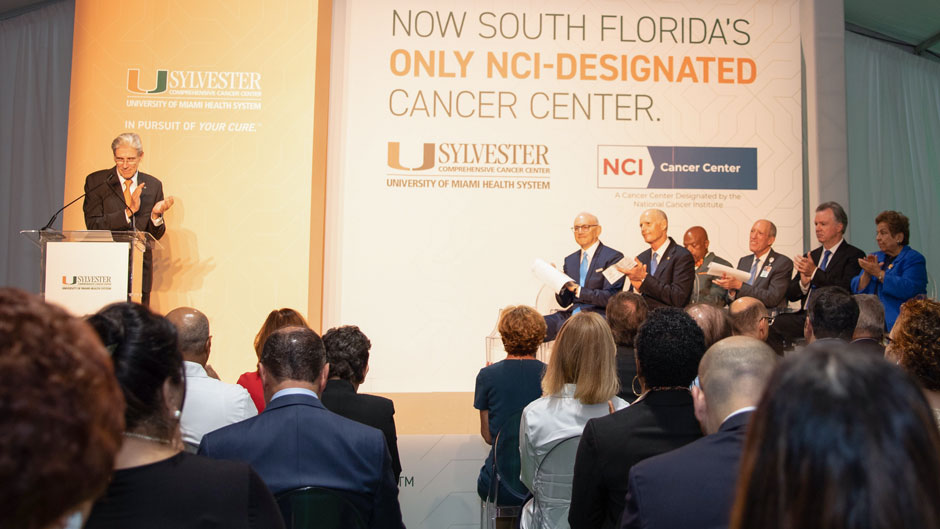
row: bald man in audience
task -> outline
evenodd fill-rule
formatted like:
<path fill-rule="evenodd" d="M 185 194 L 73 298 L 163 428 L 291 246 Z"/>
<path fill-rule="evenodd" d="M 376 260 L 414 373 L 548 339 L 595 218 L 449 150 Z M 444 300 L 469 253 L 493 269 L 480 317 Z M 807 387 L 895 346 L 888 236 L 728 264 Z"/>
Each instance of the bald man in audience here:
<path fill-rule="evenodd" d="M 728 290 L 729 298 L 733 299 L 746 296 L 758 299 L 770 310 L 784 309 L 787 305 L 786 294 L 793 270 L 793 263 L 791 259 L 774 251 L 772 247 L 777 234 L 777 227 L 770 220 L 762 219 L 755 222 L 750 231 L 749 238 L 749 249 L 751 253 L 741 258 L 736 268 L 750 273 L 750 279 L 746 282 L 724 275 L 713 283 Z"/>
<path fill-rule="evenodd" d="M 618 267 L 621 272 L 625 273 L 633 291 L 640 293 L 646 301 L 650 310 L 667 306 L 682 308 L 690 301 L 695 281 L 695 275 L 692 255 L 684 247 L 677 245 L 673 239 L 668 236 L 668 219 L 665 213 L 658 209 L 648 209 L 641 214 L 639 224 L 643 240 L 651 246 L 635 258 L 636 266 L 629 270 Z"/>
<path fill-rule="evenodd" d="M 620 390 L 618 396 L 631 404 L 639 396 L 634 341 L 639 328 L 645 321 L 648 313 L 648 307 L 642 296 L 631 292 L 619 292 L 609 300 L 606 311 L 607 320 L 616 344 L 616 355 L 617 371 L 620 382 Z"/>
<path fill-rule="evenodd" d="M 769 331 L 770 317 L 766 308 L 762 302 L 755 298 L 747 297 L 743 297 L 732 302 L 729 308 L 729 317 L 732 328 L 732 334 L 736 336 L 749 336 L 758 339 L 762 341 L 766 341 Z"/>
<path fill-rule="evenodd" d="M 708 303 L 696 303 L 686 307 L 685 312 L 691 316 L 702 330 L 705 337 L 705 347 L 708 348 L 719 340 L 732 336 L 732 331 L 730 321 L 724 310 Z"/>
<path fill-rule="evenodd" d="M 630 471 L 626 504 L 620 529 L 705 529 L 728 527 L 741 455 L 750 418 L 776 365 L 777 356 L 767 344 L 752 337 L 736 336 L 719 341 L 707 350 L 699 365 L 699 383 L 692 388 L 696 417 L 701 424 L 706 436 L 685 446 L 638 463 Z"/>
<path fill-rule="evenodd" d="M 880 357 L 884 356 L 885 348 L 883 344 L 885 323 L 884 308 L 878 296 L 873 294 L 856 294 L 854 297 L 859 308 L 859 317 L 852 338 L 851 344 L 853 349 L 873 354 Z"/>
<path fill-rule="evenodd" d="M 720 264 L 731 267 L 731 263 L 709 251 L 709 241 L 707 231 L 702 226 L 693 226 L 686 231 L 683 238 L 683 245 L 689 251 L 693 258 L 695 269 L 695 284 L 691 299 L 691 303 L 706 303 L 722 307 L 728 305 L 727 291 L 712 282 L 721 276 L 707 274 L 708 266 L 712 263 Z"/>
<path fill-rule="evenodd" d="M 177 329 L 179 348 L 183 358 L 186 378 L 186 390 L 180 423 L 183 439 L 188 451 L 195 452 L 204 434 L 220 428 L 255 416 L 258 412 L 247 391 L 239 385 L 225 383 L 210 376 L 206 369 L 211 347 L 211 340 L 208 318 L 198 310 L 187 307 L 181 307 L 171 311 L 165 316 Z"/>

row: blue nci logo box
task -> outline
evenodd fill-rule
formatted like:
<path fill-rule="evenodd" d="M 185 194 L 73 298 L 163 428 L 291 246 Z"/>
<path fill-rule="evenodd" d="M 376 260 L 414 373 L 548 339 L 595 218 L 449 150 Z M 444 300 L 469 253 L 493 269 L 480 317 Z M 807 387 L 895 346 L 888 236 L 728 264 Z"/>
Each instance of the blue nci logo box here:
<path fill-rule="evenodd" d="M 597 152 L 597 188 L 672 189 L 710 189 L 757 190 L 757 149 L 741 147 L 628 146 L 613 145 L 599 145 Z"/>

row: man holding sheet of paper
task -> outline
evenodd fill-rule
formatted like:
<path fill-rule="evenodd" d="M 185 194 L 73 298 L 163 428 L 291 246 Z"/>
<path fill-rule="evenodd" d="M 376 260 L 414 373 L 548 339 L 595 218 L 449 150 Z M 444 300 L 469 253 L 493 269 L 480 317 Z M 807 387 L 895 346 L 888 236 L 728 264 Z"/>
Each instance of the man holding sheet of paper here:
<path fill-rule="evenodd" d="M 565 257 L 563 271 L 572 280 L 565 283 L 556 294 L 556 300 L 565 310 L 545 316 L 547 327 L 546 341 L 552 340 L 568 318 L 575 313 L 586 310 L 597 312 L 603 316 L 608 300 L 617 292 L 623 289 L 624 278 L 610 282 L 602 272 L 624 258 L 622 253 L 606 246 L 598 240 L 602 230 L 597 217 L 589 213 L 581 213 L 575 218 L 572 228 L 575 240 L 581 249 Z"/>
<path fill-rule="evenodd" d="M 752 253 L 741 258 L 738 263 L 737 269 L 748 274 L 747 280 L 743 280 L 743 273 L 738 277 L 727 273 L 713 283 L 729 290 L 730 299 L 747 296 L 758 299 L 769 309 L 784 309 L 787 303 L 786 293 L 793 270 L 793 261 L 787 257 L 774 251 L 772 247 L 776 236 L 776 226 L 768 220 L 762 219 L 755 222 L 750 231 L 749 238 L 749 249 Z"/>
<path fill-rule="evenodd" d="M 631 289 L 644 297 L 650 310 L 661 307 L 668 306 L 683 308 L 689 302 L 695 283 L 694 262 L 691 253 L 668 236 L 668 218 L 662 210 L 650 209 L 643 212 L 640 217 L 640 228 L 643 239 L 651 247 L 637 256 L 632 267 L 628 269 L 622 265 L 617 264 L 617 270 L 625 274 L 631 285 Z"/>

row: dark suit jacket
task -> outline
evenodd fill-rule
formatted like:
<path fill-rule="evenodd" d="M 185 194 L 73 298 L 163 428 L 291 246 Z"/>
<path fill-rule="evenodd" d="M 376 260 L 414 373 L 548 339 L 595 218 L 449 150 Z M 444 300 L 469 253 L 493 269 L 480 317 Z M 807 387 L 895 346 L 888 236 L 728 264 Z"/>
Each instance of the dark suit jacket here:
<path fill-rule="evenodd" d="M 401 466 L 397 444 L 397 437 L 394 419 L 394 403 L 389 399 L 373 395 L 357 393 L 352 384 L 346 381 L 337 379 L 328 381 L 321 395 L 321 401 L 326 408 L 335 413 L 358 422 L 378 429 L 383 432 L 392 460 L 392 469 L 397 483 L 401 473 Z"/>
<path fill-rule="evenodd" d="M 851 245 L 844 239 L 836 251 L 832 254 L 825 270 L 817 269 L 810 283 L 811 287 L 820 288 L 828 286 L 838 286 L 850 291 L 852 278 L 859 274 L 861 269 L 857 260 L 865 257 L 865 252 Z M 803 293 L 800 284 L 800 274 L 796 273 L 791 280 L 787 290 L 787 300 L 792 301 L 801 301 L 801 310 L 807 310 L 805 305 L 808 295 Z M 812 251 L 810 255 L 817 267 L 821 264 L 824 247 L 820 246 Z"/>
<path fill-rule="evenodd" d="M 873 355 L 882 358 L 884 357 L 885 347 L 881 342 L 871 338 L 859 338 L 851 342 L 849 347 L 853 350 Z"/>
<path fill-rule="evenodd" d="M 738 291 L 737 298 L 744 297 L 753 297 L 763 302 L 766 307 L 770 309 L 786 307 L 786 292 L 793 272 L 793 264 L 791 259 L 770 249 L 769 253 L 755 278 L 753 285 L 744 284 Z M 754 258 L 754 254 L 750 254 L 741 258 L 736 268 L 750 273 Z M 762 272 L 769 262 L 771 269 L 767 277 L 761 277 Z"/>
<path fill-rule="evenodd" d="M 603 276 L 602 271 L 622 260 L 623 254 L 599 242 L 589 266 L 587 276 L 578 296 L 573 292 L 564 288 L 560 294 L 556 294 L 556 299 L 561 306 L 573 305 L 564 311 L 570 315 L 574 308 L 580 307 L 582 311 L 588 310 L 604 314 L 608 300 L 616 293 L 623 289 L 624 278 L 619 279 L 616 283 L 612 284 Z M 563 271 L 577 284 L 580 277 L 580 269 L 581 249 L 565 257 Z"/>
<path fill-rule="evenodd" d="M 730 522 L 730 512 L 732 508 L 739 464 L 751 412 L 743 412 L 728 419 L 720 426 L 719 431 L 667 453 L 650 458 L 635 465 L 630 472 L 626 505 L 620 527 L 624 529 L 706 529 L 727 528 Z"/>
<path fill-rule="evenodd" d="M 363 514 L 370 528 L 403 528 L 396 484 L 393 477 L 390 457 L 382 432 L 328 411 L 317 398 L 307 395 L 286 395 L 270 401 L 264 412 L 253 418 L 221 428 L 204 436 L 199 448 L 199 454 L 215 458 L 249 462 L 274 494 L 305 486 L 317 486 L 345 491 Z"/>
<path fill-rule="evenodd" d="M 659 256 L 656 272 L 646 277 L 639 288 L 639 293 L 646 299 L 649 310 L 665 306 L 669 306 L 682 308 L 687 305 L 691 297 L 695 282 L 694 260 L 690 253 L 684 247 L 677 245 L 673 239 L 669 236 L 666 250 Z M 637 256 L 638 261 L 647 266 L 648 272 L 653 249 L 649 248 Z"/>
<path fill-rule="evenodd" d="M 616 351 L 617 372 L 621 387 L 618 396 L 624 400 L 630 403 L 634 402 L 637 398 L 633 391 L 633 383 L 637 373 L 634 347 L 628 346 L 618 344 Z"/>
<path fill-rule="evenodd" d="M 130 223 L 125 219 L 122 180 L 115 167 L 90 173 L 86 178 L 84 189 L 86 194 L 83 204 L 83 209 L 86 228 L 92 230 L 129 231 L 133 229 Z M 140 196 L 141 202 L 139 210 L 132 219 L 138 231 L 146 231 L 158 239 L 162 238 L 166 230 L 165 222 L 159 226 L 154 225 L 151 219 L 151 213 L 155 204 L 164 199 L 162 184 L 156 177 L 138 171 L 138 185 L 145 184 Z M 150 292 L 152 287 L 152 251 L 148 250 L 144 253 L 142 285 L 143 292 Z M 104 183 L 110 175 L 110 183 Z"/>
<path fill-rule="evenodd" d="M 720 276 L 710 275 L 706 274 L 709 264 L 714 263 L 722 264 L 730 267 L 731 263 L 724 259 L 715 255 L 713 252 L 709 252 L 703 259 L 702 265 L 695 269 L 695 288 L 694 286 L 691 303 L 706 303 L 722 307 L 728 305 L 727 291 L 719 286 L 713 284 L 713 281 Z"/>
<path fill-rule="evenodd" d="M 588 420 L 579 443 L 574 469 L 571 504 L 568 517 L 571 529 L 610 529 L 618 527 L 624 507 L 629 471 L 633 465 L 649 457 L 660 454 L 687 444 L 701 437 L 702 433 L 694 414 L 692 396 L 687 390 L 652 391 L 628 407 L 607 416 Z"/>

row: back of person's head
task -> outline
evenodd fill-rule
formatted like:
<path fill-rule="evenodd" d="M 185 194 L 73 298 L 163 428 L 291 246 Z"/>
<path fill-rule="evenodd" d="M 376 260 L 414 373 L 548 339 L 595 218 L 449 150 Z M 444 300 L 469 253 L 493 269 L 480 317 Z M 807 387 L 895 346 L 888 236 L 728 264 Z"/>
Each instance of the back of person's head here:
<path fill-rule="evenodd" d="M 323 335 L 322 340 L 325 350 L 326 360 L 330 365 L 330 377 L 340 379 L 355 385 L 359 385 L 364 381 L 369 360 L 371 343 L 367 336 L 356 326 L 347 325 L 330 329 Z"/>
<path fill-rule="evenodd" d="M 856 294 L 854 297 L 859 308 L 859 315 L 853 338 L 857 339 L 862 338 L 870 338 L 880 342 L 883 339 L 885 323 L 884 308 L 878 296 L 873 294 Z"/>
<path fill-rule="evenodd" d="M 545 395 L 559 394 L 565 384 L 576 384 L 575 396 L 582 404 L 597 404 L 611 399 L 619 390 L 619 381 L 616 370 L 616 349 L 610 329 L 603 317 L 596 313 L 584 311 L 574 315 L 566 321 L 557 335 L 547 369 L 542 381 L 542 388 Z"/>
<path fill-rule="evenodd" d="M 653 310 L 640 328 L 636 338 L 636 355 L 638 367 L 638 375 L 647 388 L 688 387 L 696 377 L 698 365 L 705 351 L 704 333 L 692 318 L 681 309 L 670 307 Z"/>
<path fill-rule="evenodd" d="M 182 399 L 184 391 L 184 371 L 175 328 L 169 321 L 139 304 L 124 302 L 107 306 L 87 319 L 98 334 L 102 342 L 111 353 L 115 374 L 122 390 L 126 404 L 125 415 L 126 431 L 143 433 L 168 440 L 178 433 L 178 412 L 182 407 Z M 166 382 L 174 395 L 166 395 L 164 389 Z M 174 406 L 167 406 L 172 401 Z"/>
<path fill-rule="evenodd" d="M 306 327 L 294 327 L 284 327 L 273 332 L 268 338 L 265 343 L 260 360 L 261 365 L 274 382 L 293 381 L 316 384 L 326 364 L 326 353 L 322 339 L 312 330 Z"/>
<path fill-rule="evenodd" d="M 692 388 L 696 407 L 696 414 L 708 434 L 716 432 L 724 419 L 737 410 L 747 407 L 756 406 L 776 365 L 779 358 L 770 346 L 758 339 L 746 336 L 733 336 L 718 341 L 707 350 L 698 367 L 699 383 L 697 388 Z"/>
<path fill-rule="evenodd" d="M 743 454 L 731 527 L 735 529 L 774 529 L 811 527 L 821 529 L 884 529 L 940 527 L 940 435 L 931 410 L 922 392 L 908 375 L 877 356 L 854 354 L 844 345 L 787 357 L 771 378 L 767 390 L 753 416 Z"/>
<path fill-rule="evenodd" d="M 123 420 L 123 401 L 108 354 L 90 327 L 58 307 L 44 303 L 39 297 L 12 288 L 0 288 L 0 477 L 0 528 L 40 529 L 58 524 L 77 510 L 87 510 L 92 502 L 106 487 L 114 465 L 114 458 L 122 442 Z"/>
<path fill-rule="evenodd" d="M 732 302 L 729 307 L 729 317 L 731 324 L 733 335 L 738 335 L 751 336 L 760 339 L 765 340 L 767 335 L 765 327 L 762 323 L 769 315 L 767 310 L 763 303 L 755 298 L 749 297 L 741 297 Z"/>
<path fill-rule="evenodd" d="M 254 342 L 254 348 L 259 359 L 260 359 L 265 342 L 272 333 L 279 329 L 290 326 L 308 327 L 307 323 L 301 314 L 294 310 L 289 308 L 281 308 L 270 312 L 255 337 Z"/>
<path fill-rule="evenodd" d="M 885 353 L 897 360 L 898 364 L 917 379 L 923 388 L 929 391 L 940 391 L 940 302 L 930 299 L 912 299 L 903 304 L 891 333 L 892 341 Z"/>
<path fill-rule="evenodd" d="M 851 340 L 859 317 L 859 306 L 849 291 L 841 287 L 835 286 L 829 286 L 816 289 L 812 295 L 810 304 L 807 310 L 807 320 L 811 327 L 812 334 L 815 339 L 828 338 L 839 338 L 847 341 Z"/>
<path fill-rule="evenodd" d="M 732 335 L 731 325 L 728 317 L 725 311 L 711 304 L 705 303 L 696 303 L 685 308 L 686 313 L 691 316 L 702 330 L 704 335 L 706 348 L 710 347 L 717 342 Z"/>
<path fill-rule="evenodd" d="M 534 356 L 538 348 L 544 340 L 547 330 L 547 326 L 543 317 L 534 308 L 523 305 L 506 307 L 501 313 L 497 327 L 505 350 L 509 355 L 518 356 Z"/>
<path fill-rule="evenodd" d="M 610 298 L 606 308 L 606 317 L 616 344 L 633 347 L 636 334 L 639 328 L 646 319 L 648 314 L 648 305 L 643 297 L 635 293 L 621 291 Z"/>
<path fill-rule="evenodd" d="M 210 344 L 210 334 L 208 318 L 201 312 L 191 307 L 179 307 L 167 313 L 165 317 L 173 324 L 177 331 L 179 349 L 185 361 L 196 362 L 204 365 L 208 359 Z"/>

